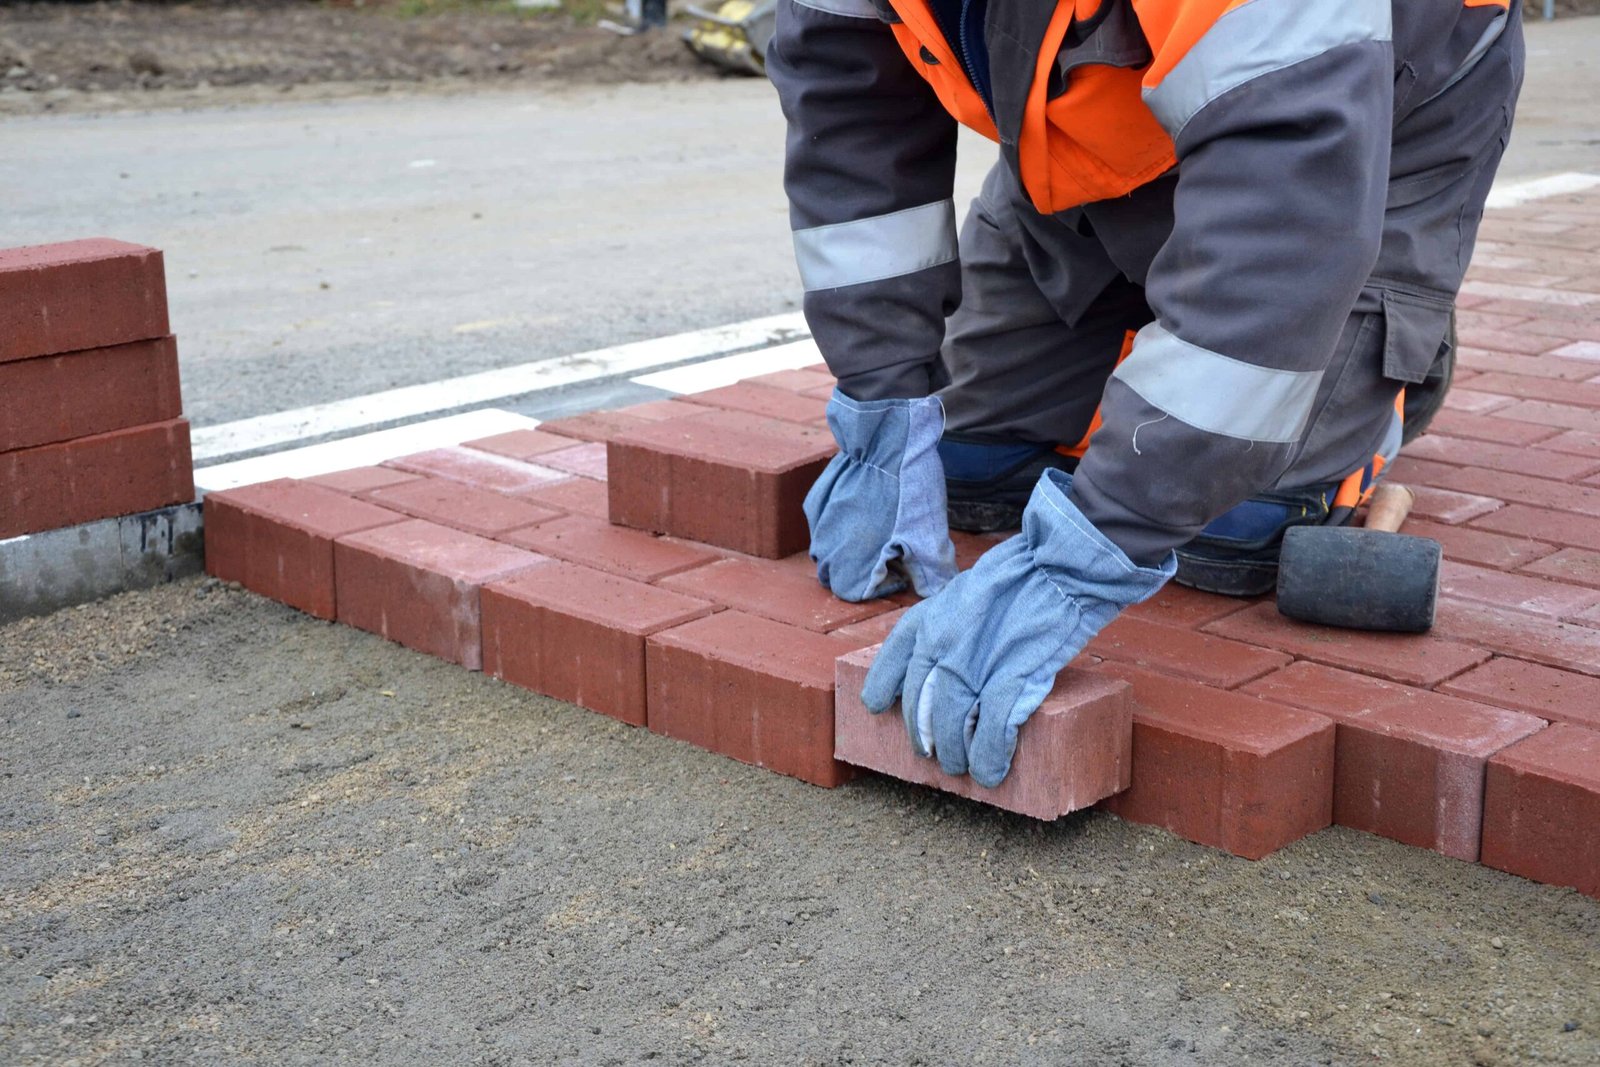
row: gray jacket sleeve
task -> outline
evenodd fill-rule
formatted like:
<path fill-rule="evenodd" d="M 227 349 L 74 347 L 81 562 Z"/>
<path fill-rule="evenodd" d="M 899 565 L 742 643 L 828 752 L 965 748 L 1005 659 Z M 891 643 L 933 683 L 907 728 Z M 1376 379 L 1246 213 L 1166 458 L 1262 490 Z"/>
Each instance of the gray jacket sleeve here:
<path fill-rule="evenodd" d="M 947 316 L 959 299 L 960 287 L 953 202 L 956 124 L 905 56 L 869 0 L 780 0 L 767 66 L 788 122 L 785 180 L 807 320 L 824 357 L 845 392 L 858 399 L 927 396 Z"/>
<path fill-rule="evenodd" d="M 1236 503 L 1271 486 L 1295 457 L 1350 310 L 1376 261 L 1382 238 L 1392 119 L 1393 73 L 1389 0 L 1254 0 L 1224 15 L 1145 99 L 1175 141 L 1179 162 L 1172 234 L 1151 263 L 1146 292 L 1156 320 L 1139 333 L 1133 351 L 1111 377 L 1103 397 L 1103 422 L 1079 468 L 1071 495 L 1082 512 L 1136 561 L 1158 560 Z"/>

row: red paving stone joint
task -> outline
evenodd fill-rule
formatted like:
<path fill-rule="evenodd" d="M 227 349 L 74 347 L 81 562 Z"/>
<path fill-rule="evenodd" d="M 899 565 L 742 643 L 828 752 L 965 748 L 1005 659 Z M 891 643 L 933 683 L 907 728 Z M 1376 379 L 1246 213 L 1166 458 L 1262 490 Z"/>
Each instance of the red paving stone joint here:
<path fill-rule="evenodd" d="M 1482 666 L 1450 680 L 1439 687 L 1439 691 L 1498 706 L 1521 711 L 1553 721 L 1567 722 L 1600 731 L 1600 679 L 1511 658 L 1499 657 Z"/>
<path fill-rule="evenodd" d="M 610 520 L 620 524 L 691 539 L 765 558 L 780 558 L 805 550 L 810 540 L 801 502 L 836 449 L 828 431 L 737 412 L 711 411 L 701 415 L 654 424 L 619 435 L 610 441 Z"/>
<path fill-rule="evenodd" d="M 713 605 L 641 583 L 566 562 L 533 568 L 507 580 L 489 584 L 481 590 L 484 671 L 509 682 L 643 727 L 647 721 L 646 638 L 651 634 L 701 618 L 716 610 Z"/>
<path fill-rule="evenodd" d="M 1104 801 L 1102 807 L 1128 820 L 1160 826 L 1187 839 L 1252 859 L 1260 858 L 1332 823 L 1335 727 L 1327 717 L 1248 696 L 1166 677 L 1121 664 L 1103 663 L 1094 669 L 1133 684 L 1133 766 L 1131 788 Z"/>
<path fill-rule="evenodd" d="M 569 473 L 534 464 L 519 461 L 474 449 L 453 446 L 400 457 L 387 461 L 382 465 L 409 472 L 448 479 L 483 489 L 509 493 L 519 493 L 544 487 L 572 478 Z"/>
<path fill-rule="evenodd" d="M 831 631 L 894 610 L 894 602 L 881 599 L 855 603 L 839 599 L 819 583 L 807 557 L 804 564 L 759 559 L 730 558 L 661 580 L 662 586 L 786 624 L 818 632 Z"/>
<path fill-rule="evenodd" d="M 0 362 L 107 347 L 167 336 L 170 332 L 162 252 L 151 248 L 103 238 L 0 250 Z"/>
<path fill-rule="evenodd" d="M 423 476 L 380 466 L 366 466 L 338 471 L 302 479 L 309 483 L 318 485 L 350 495 L 356 495 L 378 489 L 419 481 Z"/>
<path fill-rule="evenodd" d="M 1426 688 L 1488 660 L 1490 653 L 1479 647 L 1428 635 L 1407 635 L 1353 631 L 1302 623 L 1282 616 L 1274 603 L 1263 603 L 1205 626 L 1203 631 L 1268 648 L 1274 648 L 1300 658 Z"/>
<path fill-rule="evenodd" d="M 648 726 L 653 731 L 823 787 L 836 787 L 854 776 L 853 768 L 835 760 L 834 713 L 835 660 L 852 649 L 850 642 L 735 611 L 727 611 L 649 636 L 647 647 Z"/>
<path fill-rule="evenodd" d="M 1328 716 L 1337 724 L 1333 818 L 1336 823 L 1469 861 L 1477 860 L 1481 833 L 1484 771 L 1489 756 L 1545 727 L 1544 721 L 1534 716 L 1383 681 L 1311 663 L 1300 662 L 1243 688 L 1242 692 Z"/>
<path fill-rule="evenodd" d="M 684 402 L 736 411 L 802 424 L 821 425 L 825 422 L 827 399 L 807 396 L 799 393 L 750 381 L 746 381 L 685 396 Z"/>
<path fill-rule="evenodd" d="M 532 461 L 547 453 L 573 447 L 573 438 L 534 429 L 522 429 L 464 442 L 461 447 L 471 448 L 522 461 Z"/>
<path fill-rule="evenodd" d="M 835 756 L 844 762 L 1046 821 L 1091 805 L 1128 787 L 1131 779 L 1132 716 L 1125 683 L 1071 667 L 1058 675 L 1054 689 L 1021 729 L 1011 771 L 998 787 L 987 790 L 968 777 L 945 774 L 935 759 L 919 757 L 912 750 L 898 705 L 879 715 L 872 715 L 860 701 L 861 688 L 878 649 L 872 646 L 839 658 L 836 671 Z"/>
<path fill-rule="evenodd" d="M 552 564 L 546 557 L 421 520 L 408 520 L 339 538 L 335 543 L 335 577 L 338 620 L 417 650 L 443 658 L 475 670 L 481 667 L 480 589 L 484 584 L 508 578 L 531 567 Z"/>
<path fill-rule="evenodd" d="M 710 548 L 662 538 L 644 532 L 616 526 L 590 516 L 576 515 L 562 518 L 525 530 L 513 531 L 500 538 L 506 542 L 553 557 L 641 582 L 651 582 L 715 562 L 723 557 Z"/>
<path fill-rule="evenodd" d="M 0 454 L 0 538 L 59 528 L 117 516 L 133 514 L 194 500 L 189 424 L 182 418 Z"/>
<path fill-rule="evenodd" d="M 1482 861 L 1486 865 L 1545 883 L 1568 886 L 1600 898 L 1600 733 L 1569 724 L 1555 724 L 1498 754 L 1488 763 Z"/>
<path fill-rule="evenodd" d="M 559 511 L 448 479 L 423 477 L 376 489 L 361 495 L 364 499 L 399 512 L 484 537 L 493 538 L 562 517 Z"/>
<path fill-rule="evenodd" d="M 176 340 L 171 336 L 86 351 L 0 363 L 0 452 L 31 447 L 178 418 L 182 413 Z"/>
<path fill-rule="evenodd" d="M 1101 658 L 1130 664 L 1223 688 L 1233 688 L 1269 673 L 1292 661 L 1288 654 L 1198 632 L 1153 622 L 1137 617 L 1124 616 L 1115 620 L 1086 645 L 1084 652 Z"/>
<path fill-rule="evenodd" d="M 286 478 L 208 494 L 203 504 L 206 573 L 238 584 L 321 619 L 336 618 L 334 541 L 341 536 L 403 521 L 404 516 L 319 485 Z"/>

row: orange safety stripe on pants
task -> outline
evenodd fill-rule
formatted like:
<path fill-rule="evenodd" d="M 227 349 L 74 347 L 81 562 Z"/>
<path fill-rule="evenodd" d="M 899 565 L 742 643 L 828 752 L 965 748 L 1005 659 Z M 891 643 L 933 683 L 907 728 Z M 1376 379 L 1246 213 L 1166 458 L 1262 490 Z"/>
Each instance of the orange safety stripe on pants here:
<path fill-rule="evenodd" d="M 1368 481 L 1366 465 L 1347 476 L 1340 485 L 1332 503 L 1332 508 L 1355 508 L 1366 503 L 1376 488 L 1381 474 L 1388 462 L 1382 455 L 1374 455 L 1371 464 L 1371 475 Z M 1394 406 L 1398 418 L 1404 419 L 1405 388 L 1398 392 Z"/>

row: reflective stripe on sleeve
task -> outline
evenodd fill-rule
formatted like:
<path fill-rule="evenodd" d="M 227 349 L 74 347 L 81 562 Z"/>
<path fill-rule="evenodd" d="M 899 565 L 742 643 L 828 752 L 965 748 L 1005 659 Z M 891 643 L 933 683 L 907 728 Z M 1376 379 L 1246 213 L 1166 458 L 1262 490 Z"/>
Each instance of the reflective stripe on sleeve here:
<path fill-rule="evenodd" d="M 1224 14 L 1156 86 L 1144 90 L 1145 101 L 1170 136 L 1176 141 L 1189 120 L 1210 102 L 1260 76 L 1315 57 L 1337 46 L 1365 41 L 1389 41 L 1392 36 L 1392 0 L 1251 0 Z"/>
<path fill-rule="evenodd" d="M 1133 353 L 1112 373 L 1152 406 L 1193 427 L 1222 436 L 1261 442 L 1294 443 L 1302 436 L 1324 372 L 1271 369 L 1240 361 L 1186 342 L 1154 322 L 1139 331 Z"/>
<path fill-rule="evenodd" d="M 799 6 L 844 17 L 878 19 L 879 15 L 871 0 L 792 0 Z"/>
<path fill-rule="evenodd" d="M 948 199 L 870 218 L 797 230 L 792 234 L 802 284 L 806 292 L 845 287 L 904 275 L 956 260 L 958 254 L 953 200 Z"/>

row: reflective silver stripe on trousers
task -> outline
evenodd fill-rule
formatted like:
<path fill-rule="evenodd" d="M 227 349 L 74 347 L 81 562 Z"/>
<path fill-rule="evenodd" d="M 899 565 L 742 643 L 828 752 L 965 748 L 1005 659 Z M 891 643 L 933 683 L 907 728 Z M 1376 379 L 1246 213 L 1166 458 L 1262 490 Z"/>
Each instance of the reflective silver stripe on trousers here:
<path fill-rule="evenodd" d="M 1216 98 L 1258 77 L 1314 57 L 1340 45 L 1365 41 L 1389 41 L 1392 36 L 1392 0 L 1252 0 L 1222 15 L 1156 87 L 1144 90 L 1144 100 L 1174 141 L 1194 115 Z"/>
<path fill-rule="evenodd" d="M 1113 374 L 1151 405 L 1193 427 L 1222 436 L 1263 442 L 1294 443 L 1302 436 L 1324 372 L 1276 370 L 1243 362 L 1186 342 L 1154 322 L 1139 331 L 1133 351 Z"/>
<path fill-rule="evenodd" d="M 949 199 L 870 218 L 794 231 L 793 236 L 796 257 L 803 285 L 806 292 L 843 287 L 900 276 L 956 260 L 958 253 L 953 201 Z"/>
<path fill-rule="evenodd" d="M 878 19 L 878 13 L 870 0 L 792 0 L 799 6 L 844 17 Z"/>

